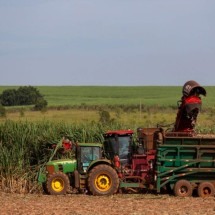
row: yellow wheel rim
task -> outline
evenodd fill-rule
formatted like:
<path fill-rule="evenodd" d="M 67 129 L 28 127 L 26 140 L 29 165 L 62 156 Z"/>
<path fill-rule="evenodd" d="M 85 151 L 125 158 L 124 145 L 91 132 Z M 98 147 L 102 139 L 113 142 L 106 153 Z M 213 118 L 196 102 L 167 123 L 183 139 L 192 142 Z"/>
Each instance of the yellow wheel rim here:
<path fill-rule="evenodd" d="M 98 190 L 103 191 L 103 192 L 109 190 L 111 186 L 111 179 L 106 175 L 98 175 L 100 176 L 96 177 L 95 182 L 95 184 Z"/>
<path fill-rule="evenodd" d="M 61 192 L 64 188 L 64 181 L 62 179 L 58 178 L 57 178 L 53 180 L 51 184 L 52 188 L 55 192 Z"/>

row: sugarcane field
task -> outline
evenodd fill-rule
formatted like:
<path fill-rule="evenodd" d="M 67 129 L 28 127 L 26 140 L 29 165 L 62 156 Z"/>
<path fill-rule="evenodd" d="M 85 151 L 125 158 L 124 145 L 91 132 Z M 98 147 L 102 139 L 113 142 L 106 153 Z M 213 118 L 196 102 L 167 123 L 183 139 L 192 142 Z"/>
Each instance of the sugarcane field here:
<path fill-rule="evenodd" d="M 138 120 L 134 123 L 132 128 L 128 126 L 126 121 L 121 121 L 123 114 L 126 114 L 132 110 L 123 110 L 121 105 L 116 109 L 122 113 L 108 115 L 112 108 L 97 111 L 98 122 L 89 120 L 86 124 L 80 123 L 71 124 L 66 121 L 43 120 L 35 121 L 19 116 L 19 120 L 12 120 L 7 117 L 17 111 L 8 110 L 7 116 L 3 117 L 0 127 L 1 147 L 0 157 L 1 161 L 0 196 L 0 214 L 114 214 L 198 214 L 215 214 L 215 169 L 214 165 L 215 149 L 215 136 L 211 126 L 201 127 L 201 120 L 207 119 L 207 123 L 212 123 L 206 118 L 200 118 L 201 114 L 202 99 L 207 93 L 206 89 L 196 82 L 192 80 L 186 82 L 182 88 L 182 96 L 177 109 L 168 109 L 169 117 L 176 115 L 174 123 L 169 123 L 169 119 L 163 120 L 165 116 L 165 110 L 162 114 L 155 115 L 159 110 L 155 106 L 147 107 L 141 107 L 141 114 L 137 107 L 133 107 L 133 114 L 136 112 L 145 124 L 141 127 L 137 127 Z M 96 107 L 88 107 L 91 112 Z M 42 111 L 40 114 L 45 115 Z"/>

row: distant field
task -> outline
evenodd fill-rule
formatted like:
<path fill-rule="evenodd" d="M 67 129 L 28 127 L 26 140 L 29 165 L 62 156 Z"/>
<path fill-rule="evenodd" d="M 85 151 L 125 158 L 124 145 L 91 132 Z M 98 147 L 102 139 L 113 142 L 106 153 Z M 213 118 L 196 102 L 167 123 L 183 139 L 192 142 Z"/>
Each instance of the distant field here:
<path fill-rule="evenodd" d="M 148 106 L 157 105 L 165 107 L 169 106 L 173 107 L 176 106 L 178 100 L 180 100 L 181 96 L 182 87 L 176 86 L 136 86 L 134 87 L 120 86 L 121 87 L 113 86 L 56 86 L 38 86 L 39 91 L 43 94 L 48 103 L 49 106 L 59 106 L 72 105 L 70 106 L 78 105 L 76 106 L 85 105 L 89 106 L 94 105 L 144 105 Z M 210 87 L 205 87 L 207 91 L 207 98 L 202 98 L 204 107 L 213 107 L 215 104 L 215 86 L 208 86 Z M 0 94 L 4 89 L 18 88 L 12 86 L 0 86 Z"/>
<path fill-rule="evenodd" d="M 144 126 L 148 127 L 155 126 L 158 124 L 165 124 L 174 123 L 177 111 L 177 101 L 180 100 L 182 87 L 170 86 L 169 87 L 153 86 L 125 87 L 79 86 L 38 86 L 39 91 L 43 94 L 48 103 L 48 110 L 45 112 L 31 111 L 23 107 L 15 107 L 16 111 L 12 111 L 14 107 L 6 108 L 9 110 L 5 119 L 1 117 L 0 122 L 4 122 L 6 118 L 9 119 L 17 121 L 21 120 L 23 121 L 27 120 L 34 121 L 49 120 L 57 122 L 62 121 L 70 123 L 87 123 L 92 121 L 99 122 L 99 109 L 93 106 L 100 107 L 105 110 L 108 106 L 115 107 L 113 108 L 107 108 L 112 118 L 125 125 L 128 127 L 135 127 Z M 207 97 L 202 97 L 203 102 L 202 111 L 199 117 L 198 123 L 202 128 L 207 127 L 214 127 L 215 117 L 215 86 L 213 87 L 205 87 L 207 91 Z M 0 94 L 4 89 L 18 88 L 16 87 L 12 87 L 0 86 Z M 133 108 L 134 105 L 137 108 Z M 60 106 L 63 108 L 58 108 Z M 24 109 L 22 113 L 22 108 Z"/>

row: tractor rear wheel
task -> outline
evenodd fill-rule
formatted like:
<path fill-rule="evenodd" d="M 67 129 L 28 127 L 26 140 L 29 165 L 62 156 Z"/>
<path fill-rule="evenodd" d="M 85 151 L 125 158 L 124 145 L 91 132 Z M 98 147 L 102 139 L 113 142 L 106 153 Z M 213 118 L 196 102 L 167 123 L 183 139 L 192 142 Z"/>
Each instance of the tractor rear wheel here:
<path fill-rule="evenodd" d="M 174 192 L 175 196 L 184 197 L 190 197 L 192 194 L 193 190 L 192 186 L 190 182 L 186 180 L 181 180 L 177 181 L 174 187 Z"/>
<path fill-rule="evenodd" d="M 90 171 L 88 179 L 88 187 L 90 192 L 94 195 L 111 195 L 116 193 L 118 189 L 119 185 L 119 180 L 118 176 L 116 172 L 111 166 L 106 165 L 102 164 L 104 165 L 99 165 L 95 167 Z"/>
<path fill-rule="evenodd" d="M 67 175 L 61 172 L 56 172 L 48 176 L 47 183 L 47 185 L 46 183 L 48 193 L 50 193 L 52 195 L 61 195 L 66 194 L 69 189 L 70 184 L 69 179 Z"/>
<path fill-rule="evenodd" d="M 198 196 L 200 197 L 204 197 L 203 198 L 212 196 L 213 197 L 215 193 L 215 189 L 213 184 L 209 182 L 203 182 L 199 184 L 197 192 L 198 192 Z"/>

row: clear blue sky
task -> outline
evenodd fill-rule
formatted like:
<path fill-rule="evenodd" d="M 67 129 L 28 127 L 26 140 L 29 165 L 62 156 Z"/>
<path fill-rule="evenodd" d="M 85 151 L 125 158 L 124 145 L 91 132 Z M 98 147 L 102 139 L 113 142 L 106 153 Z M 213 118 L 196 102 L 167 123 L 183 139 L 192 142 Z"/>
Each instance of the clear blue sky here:
<path fill-rule="evenodd" d="M 202 85 L 215 85 L 215 0 L 0 0 L 0 85 L 126 85 L 182 85 L 188 80 L 194 79 Z"/>

